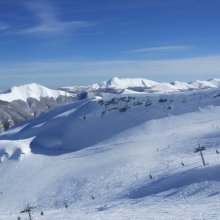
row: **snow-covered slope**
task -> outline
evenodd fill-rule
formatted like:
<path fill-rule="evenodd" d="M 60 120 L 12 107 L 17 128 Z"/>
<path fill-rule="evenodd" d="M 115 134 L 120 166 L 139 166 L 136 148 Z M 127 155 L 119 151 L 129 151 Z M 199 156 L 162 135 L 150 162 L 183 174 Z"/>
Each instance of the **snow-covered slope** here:
<path fill-rule="evenodd" d="M 115 94 L 107 98 L 100 98 L 86 99 L 59 107 L 45 114 L 21 124 L 0 135 L 0 154 L 1 158 L 0 171 L 1 181 L 0 192 L 0 219 L 15 219 L 18 215 L 25 219 L 25 213 L 21 216 L 20 212 L 28 204 L 36 208 L 31 212 L 35 219 L 114 219 L 219 219 L 219 202 L 220 176 L 219 172 L 220 158 L 219 154 L 220 150 L 220 88 L 170 93 L 137 94 L 119 95 Z M 208 166 L 203 167 L 199 154 L 193 153 L 198 144 L 208 147 L 204 153 L 205 160 Z M 44 216 L 39 215 L 43 209 Z"/>
<path fill-rule="evenodd" d="M 150 80 L 138 78 L 126 78 L 120 79 L 116 77 L 115 77 L 110 80 L 95 84 L 92 85 L 91 88 L 98 89 L 104 89 L 108 88 L 119 89 L 125 89 L 135 87 L 151 87 L 157 84 L 158 83 Z"/>
<path fill-rule="evenodd" d="M 29 84 L 20 86 L 15 86 L 10 89 L 10 90 L 0 94 L 0 100 L 4 101 L 11 102 L 15 100 L 21 100 L 25 102 L 26 102 L 28 98 L 33 98 L 37 100 L 39 100 L 44 97 L 57 98 L 60 96 L 72 96 L 68 92 L 56 90 L 49 89 L 45 87 L 38 84 L 32 83 L 33 84 Z"/>
<path fill-rule="evenodd" d="M 97 93 L 102 92 L 108 92 L 112 93 L 123 92 L 123 90 L 129 90 L 139 92 L 149 93 L 153 93 L 158 92 L 156 93 L 173 92 L 193 90 L 212 88 L 219 88 L 220 86 L 220 80 L 218 79 L 214 79 L 201 81 L 189 82 L 191 83 L 181 82 L 177 81 L 169 83 L 164 82 L 162 83 L 140 78 L 124 78 L 120 79 L 116 77 L 112 78 L 112 79 L 98 83 L 93 84 L 88 86 L 84 86 L 80 87 L 81 86 L 66 87 L 60 88 L 63 90 L 76 93 L 82 91 L 93 92 Z"/>
<path fill-rule="evenodd" d="M 76 99 L 73 94 L 64 91 L 56 90 L 52 90 L 40 85 L 36 84 L 29 84 L 21 86 L 14 87 L 6 92 L 0 94 L 0 132 L 6 130 L 10 127 L 20 122 L 37 116 L 54 108 L 54 107 L 74 101 Z"/>

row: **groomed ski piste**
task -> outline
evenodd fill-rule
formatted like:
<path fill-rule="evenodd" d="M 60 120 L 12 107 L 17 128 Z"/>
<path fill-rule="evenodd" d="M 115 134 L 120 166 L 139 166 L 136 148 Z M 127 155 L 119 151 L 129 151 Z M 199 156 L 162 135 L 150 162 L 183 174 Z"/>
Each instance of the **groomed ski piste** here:
<path fill-rule="evenodd" d="M 218 86 L 211 88 L 186 89 L 182 91 L 136 92 L 126 89 L 120 94 L 105 94 L 104 97 L 97 96 L 61 106 L 36 118 L 24 122 L 0 134 L 0 220 L 28 219 L 28 213 L 19 213 L 29 205 L 33 207 L 31 214 L 33 219 L 52 220 L 115 220 L 140 219 L 144 220 L 195 219 L 220 219 L 220 88 Z M 193 153 L 199 145 L 207 147 L 203 152 L 206 165 L 204 167 L 199 153 Z"/>

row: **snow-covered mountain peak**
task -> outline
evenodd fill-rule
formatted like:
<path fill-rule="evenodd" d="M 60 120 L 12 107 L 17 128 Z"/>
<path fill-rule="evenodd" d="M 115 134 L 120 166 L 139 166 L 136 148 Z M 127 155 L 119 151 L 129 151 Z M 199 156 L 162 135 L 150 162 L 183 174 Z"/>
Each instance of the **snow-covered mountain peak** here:
<path fill-rule="evenodd" d="M 149 87 L 153 86 L 157 84 L 158 83 L 154 81 L 141 78 L 121 78 L 121 79 L 117 77 L 113 77 L 113 78 L 107 81 L 106 81 L 99 83 L 100 88 L 104 89 L 105 88 L 120 89 L 124 89 L 136 87 Z"/>
<path fill-rule="evenodd" d="M 120 79 L 116 77 L 112 78 L 112 79 L 102 83 L 102 89 L 105 85 L 106 88 L 121 89 L 144 88 L 143 89 L 143 91 L 152 93 L 153 92 L 158 92 L 162 93 L 180 91 L 195 90 L 211 88 L 219 88 L 220 86 L 220 80 L 218 79 L 201 80 L 197 80 L 193 82 L 187 83 L 188 82 L 175 81 L 170 83 L 166 82 L 156 82 L 151 80 L 140 78 L 124 78 Z"/>
<path fill-rule="evenodd" d="M 153 86 L 157 84 L 158 83 L 154 81 L 141 78 L 124 78 L 120 79 L 116 77 L 115 77 L 108 81 L 107 85 L 110 87 L 122 89 L 124 89 L 132 87 L 149 87 Z"/>
<path fill-rule="evenodd" d="M 93 84 L 86 86 L 80 86 L 64 87 L 60 89 L 62 90 L 74 93 L 78 93 L 84 91 L 97 94 L 102 93 L 146 93 L 166 93 L 182 91 L 187 91 L 205 89 L 220 88 L 220 80 L 218 79 L 201 80 L 197 80 L 193 82 L 184 82 L 180 81 L 168 82 L 158 82 L 142 78 L 123 78 L 113 77 L 112 79 Z"/>
<path fill-rule="evenodd" d="M 11 102 L 15 100 L 21 100 L 26 102 L 28 98 L 33 98 L 39 100 L 40 100 L 41 97 L 49 97 L 56 98 L 60 96 L 70 96 L 70 94 L 69 93 L 64 91 L 56 90 L 49 89 L 41 85 L 34 83 L 30 83 L 32 84 L 28 84 L 19 86 L 15 86 L 13 87 L 9 90 L 5 92 L 0 94 L 0 100 L 4 101 Z"/>

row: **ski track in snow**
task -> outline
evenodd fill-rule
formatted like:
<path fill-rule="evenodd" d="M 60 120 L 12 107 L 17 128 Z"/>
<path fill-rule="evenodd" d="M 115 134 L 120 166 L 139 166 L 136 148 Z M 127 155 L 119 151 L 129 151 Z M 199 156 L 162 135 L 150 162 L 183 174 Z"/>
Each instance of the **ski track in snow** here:
<path fill-rule="evenodd" d="M 81 219 L 107 220 L 140 219 L 144 220 L 151 219 L 173 219 L 178 220 L 193 219 L 220 219 L 219 209 L 220 203 L 220 154 L 215 153 L 220 147 L 220 98 L 213 98 L 219 89 L 206 89 L 208 90 L 157 94 L 128 94 L 114 95 L 117 99 L 117 104 L 112 104 L 112 96 L 101 103 L 99 98 L 83 100 L 60 107 L 39 117 L 17 126 L 0 135 L 0 155 L 2 159 L 0 165 L 1 182 L 0 187 L 0 220 L 17 219 L 18 215 L 23 219 L 28 219 L 26 214 L 19 213 L 28 203 L 36 207 L 32 212 L 34 219 L 50 220 Z M 204 153 L 205 160 L 209 165 L 205 167 L 202 166 L 200 154 L 192 152 L 199 144 L 208 146 Z M 16 150 L 25 151 L 23 155 L 11 159 L 13 154 Z M 39 215 L 42 209 L 44 212 L 44 216 Z M 135 99 L 127 99 L 130 95 Z M 151 104 L 146 106 L 150 99 Z M 67 202 L 68 208 L 64 207 Z M 126 107 L 126 112 L 122 109 Z M 9 155 L 5 156 L 6 151 Z"/>

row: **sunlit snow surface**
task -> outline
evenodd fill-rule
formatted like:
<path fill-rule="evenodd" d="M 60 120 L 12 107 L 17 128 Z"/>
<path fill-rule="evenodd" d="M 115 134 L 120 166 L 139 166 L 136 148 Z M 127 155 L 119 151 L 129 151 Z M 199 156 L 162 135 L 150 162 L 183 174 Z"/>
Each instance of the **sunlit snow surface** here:
<path fill-rule="evenodd" d="M 0 191 L 0 219 L 16 219 L 18 215 L 23 219 L 28 219 L 28 214 L 20 214 L 27 204 L 36 207 L 32 212 L 34 219 L 50 220 L 55 219 L 107 219 L 111 220 L 140 219 L 220 219 L 219 209 L 220 205 L 220 153 L 220 122 L 220 88 L 170 93 L 130 94 L 113 95 L 107 99 L 103 100 L 99 97 L 92 99 L 88 99 L 62 106 L 37 118 L 28 121 L 0 135 L 0 149 L 1 155 L 0 174 L 1 178 Z M 204 153 L 205 160 L 208 165 L 203 168 L 200 155 L 193 151 L 199 144 L 204 145 L 208 148 Z M 12 157 L 19 149 L 21 153 L 16 157 Z M 44 215 L 39 215 L 42 210 Z M 68 208 L 64 208 L 67 203 Z"/>
<path fill-rule="evenodd" d="M 57 98 L 60 96 L 70 96 L 70 94 L 66 92 L 62 91 L 49 89 L 45 87 L 38 84 L 32 83 L 33 84 L 29 84 L 20 86 L 15 86 L 13 87 L 8 91 L 0 93 L 0 100 L 10 102 L 17 100 L 21 100 L 25 102 L 26 102 L 28 98 L 32 98 L 38 100 L 43 97 Z"/>
<path fill-rule="evenodd" d="M 91 85 L 87 86 L 81 86 L 63 87 L 62 89 L 66 91 L 71 91 L 73 92 L 86 90 L 89 91 L 113 91 L 122 90 L 141 91 L 147 93 L 155 93 L 155 92 L 159 93 L 170 92 L 185 91 L 202 89 L 213 88 L 219 88 L 220 86 L 220 79 L 200 80 L 199 80 L 192 82 L 187 83 L 185 82 L 175 81 L 170 83 L 164 82 L 158 82 L 142 78 L 120 78 L 114 77 L 112 79 L 98 83 L 95 83 Z"/>

